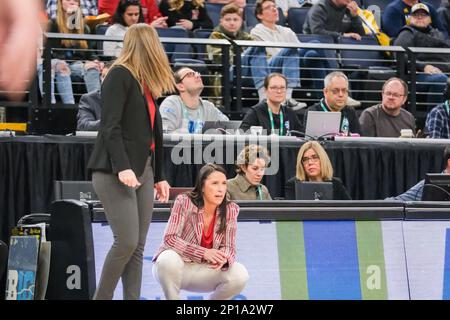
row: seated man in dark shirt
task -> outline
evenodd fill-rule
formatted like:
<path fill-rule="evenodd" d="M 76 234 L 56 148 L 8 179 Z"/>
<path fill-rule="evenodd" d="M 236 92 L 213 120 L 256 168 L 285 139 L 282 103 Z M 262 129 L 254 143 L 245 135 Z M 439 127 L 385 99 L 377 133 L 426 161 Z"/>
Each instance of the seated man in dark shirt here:
<path fill-rule="evenodd" d="M 291 130 L 300 131 L 301 125 L 294 111 L 290 108 L 281 104 L 286 100 L 287 80 L 284 75 L 277 73 L 271 73 L 264 79 L 264 86 L 267 98 L 251 108 L 245 115 L 240 127 L 243 131 L 247 131 L 253 126 L 260 126 L 267 135 L 276 134 L 280 136 L 285 136 L 289 134 Z"/>
<path fill-rule="evenodd" d="M 79 108 L 77 116 L 77 131 L 98 131 L 100 125 L 101 113 L 101 98 L 100 89 L 92 92 L 84 94 L 80 97 Z M 107 61 L 104 66 L 101 73 L 101 82 L 105 78 L 108 71 L 112 63 L 112 62 Z"/>
<path fill-rule="evenodd" d="M 360 124 L 354 108 L 346 105 L 348 96 L 349 86 L 348 79 L 344 73 L 337 71 L 327 75 L 324 80 L 324 87 L 323 91 L 324 97 L 317 103 L 308 108 L 304 116 L 303 127 L 306 128 L 307 118 L 307 113 L 310 111 L 337 112 L 341 112 L 340 132 L 345 135 L 349 135 L 351 133 L 361 134 Z M 301 132 L 306 132 L 302 128 Z"/>

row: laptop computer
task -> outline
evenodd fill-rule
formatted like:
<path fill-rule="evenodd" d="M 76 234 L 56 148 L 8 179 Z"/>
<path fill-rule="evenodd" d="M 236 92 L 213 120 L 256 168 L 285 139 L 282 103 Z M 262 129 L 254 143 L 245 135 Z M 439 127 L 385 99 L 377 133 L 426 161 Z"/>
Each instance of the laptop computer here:
<path fill-rule="evenodd" d="M 333 200 L 333 187 L 332 182 L 322 182 L 300 181 L 295 181 L 295 194 L 296 200 Z"/>
<path fill-rule="evenodd" d="M 229 120 L 231 121 L 205 121 L 204 125 L 202 129 L 202 133 L 211 134 L 235 134 L 236 132 L 239 128 L 242 122 L 243 121 L 235 121 Z"/>
<path fill-rule="evenodd" d="M 309 111 L 307 115 L 307 121 L 305 133 L 305 139 L 314 139 L 327 136 L 332 136 L 339 133 L 340 131 L 341 112 L 331 112 L 313 111 Z"/>

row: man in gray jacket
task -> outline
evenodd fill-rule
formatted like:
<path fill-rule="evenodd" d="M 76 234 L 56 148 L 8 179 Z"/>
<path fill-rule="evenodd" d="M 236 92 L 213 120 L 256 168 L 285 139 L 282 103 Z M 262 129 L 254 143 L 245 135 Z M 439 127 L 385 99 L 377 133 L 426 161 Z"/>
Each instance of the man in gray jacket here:
<path fill-rule="evenodd" d="M 319 0 L 319 2 L 313 5 L 309 11 L 303 27 L 303 32 L 306 34 L 320 34 L 332 36 L 336 41 L 339 36 L 351 37 L 357 40 L 361 40 L 361 36 L 365 34 L 362 22 L 357 14 L 358 6 L 355 1 L 349 0 Z"/>

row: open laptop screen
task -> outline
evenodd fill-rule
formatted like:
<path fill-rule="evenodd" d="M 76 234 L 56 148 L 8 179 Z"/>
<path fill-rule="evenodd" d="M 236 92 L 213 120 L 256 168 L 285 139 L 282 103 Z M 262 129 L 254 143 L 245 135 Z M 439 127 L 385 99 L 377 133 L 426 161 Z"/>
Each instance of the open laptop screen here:
<path fill-rule="evenodd" d="M 333 189 L 332 182 L 321 182 L 299 181 L 295 181 L 295 188 L 296 200 L 333 200 Z"/>
<path fill-rule="evenodd" d="M 341 112 L 333 112 L 313 111 L 309 111 L 307 115 L 307 121 L 305 134 L 306 138 L 317 138 L 327 136 L 332 136 L 338 134 L 340 129 Z"/>

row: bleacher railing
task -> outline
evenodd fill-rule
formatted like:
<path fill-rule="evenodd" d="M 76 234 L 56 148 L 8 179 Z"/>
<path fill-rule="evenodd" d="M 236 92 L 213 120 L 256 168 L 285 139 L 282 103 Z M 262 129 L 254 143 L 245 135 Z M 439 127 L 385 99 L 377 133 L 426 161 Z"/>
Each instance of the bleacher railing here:
<path fill-rule="evenodd" d="M 407 108 L 417 117 L 421 110 L 421 102 L 416 99 L 417 75 L 415 69 L 418 53 L 450 53 L 450 49 L 432 48 L 408 48 L 408 52 L 399 46 L 355 45 L 312 43 L 271 43 L 256 41 L 235 41 L 188 38 L 160 38 L 163 45 L 174 43 L 189 44 L 194 47 L 212 45 L 221 47 L 221 59 L 219 63 L 208 60 L 207 54 L 198 52 L 194 49 L 194 60 L 203 62 L 206 73 L 202 74 L 205 83 L 204 98 L 217 98 L 221 107 L 227 112 L 236 112 L 242 115 L 243 103 L 250 99 L 243 97 L 244 90 L 252 89 L 255 97 L 256 89 L 243 86 L 242 66 L 240 53 L 246 48 L 251 47 L 313 49 L 336 53 L 335 57 L 327 58 L 333 60 L 337 68 L 330 68 L 326 71 L 340 70 L 349 75 L 350 81 L 351 93 L 362 97 L 363 107 L 379 103 L 381 99 L 381 86 L 386 79 L 382 77 L 374 79 L 362 78 L 352 78 L 352 73 L 368 73 L 376 69 L 371 68 L 371 61 L 359 59 L 364 62 L 363 66 L 347 64 L 342 56 L 343 51 L 368 52 L 390 52 L 392 57 L 383 61 L 386 65 L 386 70 L 391 70 L 391 74 L 398 76 L 408 82 L 410 93 Z M 0 101 L 1 105 L 7 107 L 17 105 L 29 108 L 29 124 L 33 115 L 33 108 L 52 108 L 51 97 L 51 68 L 52 48 L 49 40 L 64 39 L 96 41 L 123 41 L 122 37 L 113 37 L 101 35 L 82 35 L 46 33 L 47 41 L 43 55 L 43 94 L 41 104 L 38 98 L 39 89 L 37 80 L 32 82 L 26 101 L 19 103 L 7 103 Z M 308 98 L 308 92 L 321 94 L 319 89 L 308 87 L 294 88 L 294 99 L 300 95 L 304 98 L 296 98 L 311 104 L 319 99 Z M 213 89 L 208 79 L 218 75 L 222 78 L 221 97 L 208 97 L 208 89 Z M 376 83 L 375 89 L 363 87 L 354 91 L 353 86 L 360 86 L 365 83 Z M 178 64 L 189 64 L 185 61 L 171 61 L 172 66 Z M 230 45 L 234 54 L 234 60 L 230 65 Z M 258 103 L 257 98 L 254 98 L 252 105 Z M 305 79 L 300 80 L 322 80 L 310 78 Z M 99 55 L 103 54 L 102 50 L 97 50 Z M 230 68 L 234 68 L 234 73 L 229 72 Z M 359 58 L 352 58 L 356 63 Z M 383 73 L 383 68 L 377 71 Z"/>

